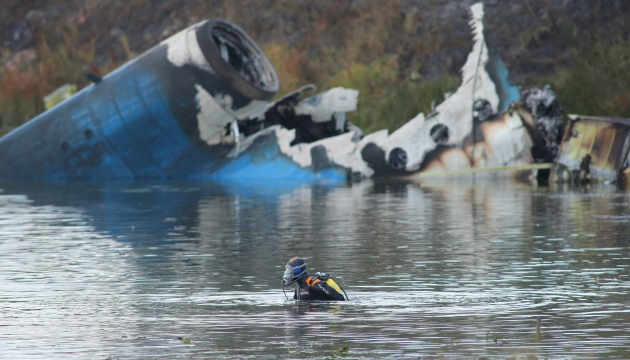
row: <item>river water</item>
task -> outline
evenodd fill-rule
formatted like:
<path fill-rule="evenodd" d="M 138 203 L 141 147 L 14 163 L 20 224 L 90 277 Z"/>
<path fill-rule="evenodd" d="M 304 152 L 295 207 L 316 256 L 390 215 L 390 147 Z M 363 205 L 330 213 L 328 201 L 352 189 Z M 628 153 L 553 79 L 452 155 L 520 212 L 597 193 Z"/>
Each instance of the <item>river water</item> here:
<path fill-rule="evenodd" d="M 511 182 L 474 182 L 423 184 L 365 181 L 360 183 L 307 185 L 274 182 L 232 185 L 186 182 L 33 183 L 0 182 L 0 334 L 0 359 L 280 358 L 433 358 L 439 356 L 473 358 L 630 358 L 630 272 L 630 195 L 607 185 L 578 188 L 539 187 Z M 279 278 L 288 259 L 295 254 L 306 258 L 310 273 L 325 269 L 344 287 L 351 301 L 345 303 L 299 303 L 285 300 Z"/>

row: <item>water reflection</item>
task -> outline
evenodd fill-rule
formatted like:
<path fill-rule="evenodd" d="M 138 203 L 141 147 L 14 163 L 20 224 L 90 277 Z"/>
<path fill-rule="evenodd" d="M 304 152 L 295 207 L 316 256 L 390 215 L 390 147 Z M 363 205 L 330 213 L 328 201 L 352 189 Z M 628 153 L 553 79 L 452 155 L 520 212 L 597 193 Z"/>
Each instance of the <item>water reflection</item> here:
<path fill-rule="evenodd" d="M 630 262 L 628 243 L 629 195 L 606 185 L 587 189 L 539 188 L 508 182 L 454 182 L 434 185 L 387 182 L 309 185 L 285 183 L 259 183 L 234 186 L 185 182 L 84 183 L 25 183 L 0 183 L 0 295 L 2 340 L 12 357 L 55 358 L 71 353 L 77 356 L 166 357 L 202 356 L 247 357 L 325 357 L 346 346 L 357 357 L 450 355 L 504 357 L 513 355 L 623 357 L 628 355 L 628 269 Z M 326 269 L 345 287 L 352 302 L 345 304 L 296 304 L 285 301 L 279 278 L 287 259 L 296 253 L 306 257 L 311 271 Z M 190 346 L 177 337 L 191 337 Z"/>

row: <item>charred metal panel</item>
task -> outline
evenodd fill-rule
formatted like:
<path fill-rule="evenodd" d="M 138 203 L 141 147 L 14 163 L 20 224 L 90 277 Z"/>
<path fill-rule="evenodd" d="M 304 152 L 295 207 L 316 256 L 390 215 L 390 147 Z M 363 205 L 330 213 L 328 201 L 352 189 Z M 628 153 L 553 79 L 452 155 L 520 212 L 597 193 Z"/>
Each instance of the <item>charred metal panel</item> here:
<path fill-rule="evenodd" d="M 250 135 L 262 129 L 275 125 L 280 125 L 289 130 L 295 129 L 295 137 L 291 144 L 310 143 L 323 139 L 348 132 L 353 126 L 345 117 L 346 112 L 355 111 L 357 107 L 358 91 L 356 90 L 337 87 L 304 99 L 300 98 L 303 92 L 316 89 L 313 85 L 309 85 L 295 91 L 269 105 L 263 116 L 256 119 L 249 119 L 237 122 L 242 134 Z"/>
<path fill-rule="evenodd" d="M 525 125 L 528 129 L 534 142 L 532 153 L 535 162 L 540 163 L 550 163 L 557 157 L 564 130 L 564 125 L 561 118 L 564 109 L 558 102 L 555 94 L 547 84 L 545 87 L 534 87 L 523 90 L 522 95 L 522 105 L 526 111 L 519 111 Z"/>
<path fill-rule="evenodd" d="M 67 101 L 49 110 L 0 139 L 0 178 L 41 178 L 54 179 L 77 178 L 186 178 L 220 159 L 233 147 L 234 138 L 224 131 L 227 124 L 262 113 L 268 102 L 277 92 L 278 82 L 275 71 L 263 51 L 242 29 L 224 20 L 217 19 L 200 23 L 178 33 L 105 77 L 99 82 L 84 89 Z"/>
<path fill-rule="evenodd" d="M 597 117 L 570 115 L 570 120 L 563 138 L 556 164 L 552 172 L 552 180 L 556 181 L 560 180 L 583 181 L 593 179 L 613 181 L 617 179 L 620 173 L 625 170 L 630 144 L 630 119 Z"/>

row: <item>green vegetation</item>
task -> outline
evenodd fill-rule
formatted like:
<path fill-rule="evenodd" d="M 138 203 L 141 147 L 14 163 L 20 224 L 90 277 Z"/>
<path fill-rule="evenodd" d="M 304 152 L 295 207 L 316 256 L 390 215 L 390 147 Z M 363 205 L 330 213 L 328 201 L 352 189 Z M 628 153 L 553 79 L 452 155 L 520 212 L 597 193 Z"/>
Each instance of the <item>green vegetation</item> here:
<path fill-rule="evenodd" d="M 585 35 L 586 41 L 573 44 L 572 49 L 574 59 L 574 65 L 567 69 L 563 69 L 549 76 L 532 79 L 529 83 L 538 84 L 548 83 L 558 96 L 560 102 L 565 108 L 567 113 L 621 117 L 630 117 L 630 41 L 617 40 L 610 42 L 598 42 Z"/>
<path fill-rule="evenodd" d="M 358 111 L 348 114 L 348 118 L 367 133 L 383 129 L 393 130 L 397 127 L 402 125 L 421 112 L 430 113 L 431 102 L 436 99 L 439 104 L 443 99 L 444 93 L 455 90 L 459 84 L 459 79 L 453 76 L 446 77 L 434 80 L 423 81 L 419 78 L 405 77 L 400 74 L 395 57 L 380 58 L 368 64 L 353 64 L 348 70 L 337 73 L 328 81 L 325 87 L 341 86 L 356 89 L 360 91 Z"/>
<path fill-rule="evenodd" d="M 329 76 L 321 76 L 316 84 L 319 90 L 323 90 L 338 86 L 356 89 L 360 91 L 358 110 L 348 114 L 348 119 L 368 133 L 382 129 L 394 130 L 421 112 L 429 113 L 432 101 L 442 102 L 444 93 L 455 90 L 461 81 L 459 77 L 453 76 L 448 76 L 438 79 L 423 81 L 417 73 L 412 76 L 406 76 L 406 70 L 401 71 L 396 57 L 392 56 L 384 56 L 367 63 L 352 62 L 348 67 L 341 69 Z M 288 59 L 277 53 L 277 48 L 272 47 L 271 58 L 278 70 L 282 86 L 279 96 L 309 82 L 300 72 L 294 73 L 289 65 L 288 71 L 283 71 L 282 67 L 288 62 L 292 65 L 291 57 L 296 56 L 290 52 L 285 53 Z"/>
<path fill-rule="evenodd" d="M 0 135 L 5 133 L 29 120 L 38 114 L 44 111 L 43 97 L 65 83 L 75 83 L 81 88 L 89 84 L 84 74 L 89 66 L 95 64 L 95 46 L 94 41 L 84 44 L 77 44 L 77 26 L 67 26 L 55 32 L 42 33 L 35 46 L 36 59 L 9 66 L 0 71 Z M 105 65 L 101 71 L 108 72 L 115 67 L 110 63 Z M 0 58 L 6 61 L 8 56 L 4 55 Z"/>
<path fill-rule="evenodd" d="M 455 77 L 445 77 L 440 79 L 416 82 L 405 80 L 386 89 L 383 95 L 364 90 L 361 92 L 358 110 L 354 113 L 348 114 L 348 118 L 367 133 L 382 129 L 387 129 L 391 132 L 411 119 L 421 112 L 429 115 L 431 108 L 431 102 L 435 100 L 437 105 L 444 100 L 444 94 L 455 90 L 461 80 Z"/>

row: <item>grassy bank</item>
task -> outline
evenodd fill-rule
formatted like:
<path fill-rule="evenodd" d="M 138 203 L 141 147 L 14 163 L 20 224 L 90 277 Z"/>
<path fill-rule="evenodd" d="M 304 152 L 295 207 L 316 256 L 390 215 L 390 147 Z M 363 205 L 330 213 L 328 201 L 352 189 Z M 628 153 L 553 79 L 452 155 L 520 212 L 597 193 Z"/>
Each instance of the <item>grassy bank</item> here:
<path fill-rule="evenodd" d="M 111 62 L 104 63 L 101 70 L 95 66 L 95 43 L 91 42 L 82 44 L 77 41 L 77 26 L 68 25 L 54 30 L 39 33 L 33 49 L 29 49 L 11 57 L 3 54 L 2 59 L 7 64 L 0 74 L 0 132 L 5 133 L 29 120 L 44 111 L 43 97 L 47 95 L 56 88 L 67 83 L 76 83 L 80 89 L 89 83 L 83 74 L 88 71 L 99 73 L 106 73 L 114 69 L 118 65 Z M 31 51 L 34 58 L 28 57 Z"/>
<path fill-rule="evenodd" d="M 593 40 L 575 45 L 572 49 L 575 61 L 573 67 L 562 69 L 551 75 L 531 79 L 527 83 L 534 84 L 549 83 L 568 113 L 584 115 L 596 115 L 618 117 L 630 117 L 630 41 L 617 40 L 610 42 L 597 42 Z"/>

